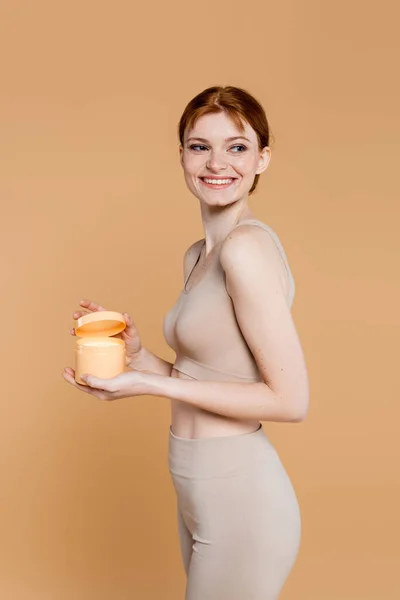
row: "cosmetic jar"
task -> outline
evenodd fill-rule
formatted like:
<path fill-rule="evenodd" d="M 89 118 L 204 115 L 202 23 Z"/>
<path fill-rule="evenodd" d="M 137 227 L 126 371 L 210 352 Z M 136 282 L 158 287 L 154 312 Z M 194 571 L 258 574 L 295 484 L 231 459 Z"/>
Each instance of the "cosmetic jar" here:
<path fill-rule="evenodd" d="M 87 385 L 81 378 L 82 374 L 90 374 L 103 379 L 115 377 L 123 372 L 126 364 L 125 343 L 122 339 L 112 337 L 125 329 L 126 325 L 123 315 L 113 311 L 97 311 L 83 316 L 77 320 L 75 331 L 77 338 L 75 348 L 75 381 L 82 385 Z"/>

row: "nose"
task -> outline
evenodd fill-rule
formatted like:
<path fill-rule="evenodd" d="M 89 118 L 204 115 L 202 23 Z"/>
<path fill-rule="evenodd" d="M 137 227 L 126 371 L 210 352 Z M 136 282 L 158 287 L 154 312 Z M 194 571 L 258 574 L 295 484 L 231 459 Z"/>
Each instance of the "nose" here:
<path fill-rule="evenodd" d="M 227 168 L 226 160 L 224 158 L 221 154 L 215 152 L 211 152 L 208 159 L 206 164 L 207 168 L 213 171 L 219 171 L 223 170 Z"/>

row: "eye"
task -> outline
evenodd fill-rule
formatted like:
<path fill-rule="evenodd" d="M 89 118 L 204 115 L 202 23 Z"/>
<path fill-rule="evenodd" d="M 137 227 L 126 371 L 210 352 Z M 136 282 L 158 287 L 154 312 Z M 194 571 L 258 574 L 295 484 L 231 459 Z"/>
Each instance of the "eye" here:
<path fill-rule="evenodd" d="M 196 151 L 201 151 L 205 149 L 206 151 L 207 147 L 199 144 L 193 144 L 189 146 L 190 149 Z"/>
<path fill-rule="evenodd" d="M 237 152 L 233 152 L 236 153 L 240 153 L 246 150 L 247 148 L 243 145 L 236 145 L 232 147 L 231 150 L 236 149 L 234 148 L 238 148 L 241 149 Z"/>

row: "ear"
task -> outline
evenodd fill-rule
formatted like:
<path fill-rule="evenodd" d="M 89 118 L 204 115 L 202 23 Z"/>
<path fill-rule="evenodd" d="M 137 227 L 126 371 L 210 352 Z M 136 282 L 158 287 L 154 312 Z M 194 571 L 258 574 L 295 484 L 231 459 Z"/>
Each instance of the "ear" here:
<path fill-rule="evenodd" d="M 181 144 L 180 143 L 179 147 L 180 163 L 183 168 L 183 148 Z"/>
<path fill-rule="evenodd" d="M 265 146 L 260 152 L 260 153 L 256 174 L 260 174 L 266 170 L 269 164 L 271 157 L 271 151 L 269 147 Z"/>

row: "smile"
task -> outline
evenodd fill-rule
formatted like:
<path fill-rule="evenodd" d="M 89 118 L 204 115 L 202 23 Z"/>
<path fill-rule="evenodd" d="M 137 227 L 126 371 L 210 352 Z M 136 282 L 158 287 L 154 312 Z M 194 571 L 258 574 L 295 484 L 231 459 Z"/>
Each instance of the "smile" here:
<path fill-rule="evenodd" d="M 203 183 L 209 187 L 214 188 L 228 187 L 230 185 L 235 181 L 236 181 L 236 178 L 213 178 L 201 177 L 200 179 Z"/>

